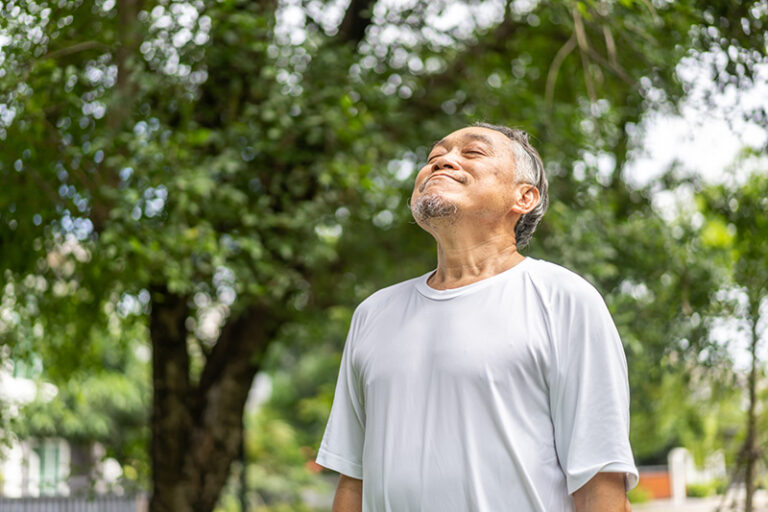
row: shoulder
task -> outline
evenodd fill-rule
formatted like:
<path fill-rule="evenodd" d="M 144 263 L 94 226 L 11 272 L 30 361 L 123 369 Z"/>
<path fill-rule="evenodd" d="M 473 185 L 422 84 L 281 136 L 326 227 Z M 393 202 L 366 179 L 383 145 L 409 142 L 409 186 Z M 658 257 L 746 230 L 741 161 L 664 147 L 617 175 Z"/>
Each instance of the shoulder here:
<path fill-rule="evenodd" d="M 533 259 L 528 267 L 529 276 L 538 291 L 548 303 L 556 303 L 571 302 L 579 304 L 588 304 L 595 301 L 603 303 L 602 297 L 595 287 L 588 281 L 577 273 L 562 266 L 545 260 Z"/>
<path fill-rule="evenodd" d="M 414 278 L 391 285 L 381 289 L 375 292 L 362 301 L 355 310 L 355 316 L 359 322 L 363 323 L 369 321 L 380 313 L 395 305 L 403 303 L 411 293 L 415 291 L 416 280 L 424 278 L 421 276 Z"/>
<path fill-rule="evenodd" d="M 551 332 L 556 366 L 564 368 L 585 354 L 597 355 L 610 353 L 616 354 L 620 361 L 623 356 L 620 339 L 610 312 L 602 296 L 594 286 L 581 276 L 574 272 L 554 263 L 538 260 L 531 270 L 531 279 L 539 294 L 546 297 L 546 314 Z M 588 346 L 597 347 L 594 351 L 586 350 Z"/>

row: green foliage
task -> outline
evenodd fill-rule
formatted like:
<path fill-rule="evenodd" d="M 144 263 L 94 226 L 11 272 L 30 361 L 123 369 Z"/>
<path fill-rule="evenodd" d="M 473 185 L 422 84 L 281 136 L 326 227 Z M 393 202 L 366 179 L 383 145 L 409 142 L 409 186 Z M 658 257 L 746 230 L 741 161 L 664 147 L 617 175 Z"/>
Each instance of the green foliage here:
<path fill-rule="evenodd" d="M 768 228 L 764 213 L 768 200 L 768 173 L 765 169 L 765 160 L 758 160 L 758 168 L 750 173 L 743 182 L 734 182 L 705 188 L 699 193 L 698 206 L 708 225 L 707 233 L 716 233 L 708 238 L 709 243 L 720 250 L 720 257 L 729 270 L 726 291 L 720 299 L 732 310 L 742 337 L 746 338 L 749 361 L 749 369 L 742 378 L 745 385 L 748 404 L 745 425 L 737 439 L 742 442 L 735 457 L 739 468 L 745 471 L 749 494 L 754 490 L 753 483 L 756 479 L 755 467 L 763 456 L 766 439 L 765 432 L 761 427 L 765 422 L 765 414 L 760 411 L 765 399 L 765 392 L 761 390 L 765 377 L 766 363 L 760 359 L 764 330 L 764 308 L 768 295 L 768 249 L 764 243 Z M 739 350 L 734 340 L 729 340 L 735 351 Z"/>
<path fill-rule="evenodd" d="M 699 202 L 701 209 L 707 217 L 706 242 L 713 247 L 721 249 L 724 257 L 732 264 L 732 284 L 743 288 L 747 295 L 750 309 L 759 306 L 760 300 L 768 294 L 768 253 L 760 235 L 768 234 L 768 221 L 763 213 L 768 205 L 766 194 L 768 190 L 768 173 L 764 171 L 754 173 L 747 177 L 742 186 L 724 185 L 709 188 L 702 191 Z M 757 312 L 750 310 L 750 315 Z"/>
<path fill-rule="evenodd" d="M 708 483 L 688 484 L 686 487 L 686 494 L 688 497 L 701 498 L 712 496 L 719 493 L 717 491 L 723 487 L 721 481 L 714 480 Z"/>
<path fill-rule="evenodd" d="M 627 492 L 627 497 L 632 504 L 638 504 L 645 503 L 651 500 L 652 496 L 651 492 L 639 485 Z"/>
<path fill-rule="evenodd" d="M 725 449 L 728 453 L 734 448 L 731 430 L 740 424 L 743 415 L 740 405 L 741 392 L 735 385 L 735 374 L 726 371 L 719 374 L 707 371 L 705 367 L 698 366 L 692 361 L 686 366 L 669 365 L 660 382 L 646 385 L 640 388 L 645 392 L 642 396 L 634 399 L 643 407 L 634 409 L 631 424 L 631 437 L 636 458 L 642 463 L 666 463 L 667 451 L 679 445 L 689 449 L 697 463 L 702 464 L 708 455 L 719 449 Z"/>
<path fill-rule="evenodd" d="M 729 482 L 725 479 L 718 478 L 705 483 L 689 484 L 686 487 L 686 495 L 690 497 L 698 497 L 700 498 L 724 494 L 728 488 Z"/>
<path fill-rule="evenodd" d="M 308 463 L 314 459 L 331 405 L 340 358 L 339 347 L 345 337 L 352 311 L 349 307 L 335 306 L 322 315 L 305 315 L 304 322 L 289 324 L 281 335 L 281 342 L 274 344 L 265 362 L 270 370 L 271 393 L 269 400 L 257 410 L 246 415 L 247 438 L 246 443 L 246 454 L 248 462 L 248 490 L 253 502 L 267 504 L 271 507 L 286 506 L 300 507 L 305 492 L 329 493 L 333 487 L 328 481 L 317 477 Z"/>
<path fill-rule="evenodd" d="M 85 368 L 69 375 L 67 379 L 59 382 L 56 396 L 50 402 L 36 401 L 22 408 L 21 414 L 11 420 L 11 430 L 21 438 L 62 437 L 74 443 L 100 442 L 107 448 L 105 456 L 117 458 L 123 465 L 123 471 L 126 476 L 125 486 L 146 490 L 148 485 L 149 463 L 146 451 L 149 436 L 147 420 L 149 397 L 149 383 L 147 362 L 133 357 L 125 365 L 114 368 L 91 369 Z"/>
<path fill-rule="evenodd" d="M 531 246 L 530 254 L 561 263 L 585 275 L 604 293 L 626 345 L 632 390 L 633 440 L 640 457 L 654 458 L 674 443 L 705 439 L 713 447 L 719 431 L 701 405 L 730 400 L 728 393 L 697 397 L 685 393 L 705 381 L 697 367 L 718 368 L 725 356 L 707 337 L 713 294 L 723 280 L 722 267 L 735 261 L 746 280 L 763 274 L 741 236 L 760 212 L 759 193 L 741 218 L 714 217 L 699 232 L 686 218 L 671 226 L 652 208 L 653 188 L 637 190 L 625 185 L 623 172 L 641 118 L 651 108 L 673 105 L 685 93 L 673 70 L 682 57 L 716 48 L 727 49 L 725 66 L 716 75 L 719 84 L 748 83 L 754 62 L 766 54 L 761 30 L 766 18 L 755 2 L 539 2 L 523 11 L 515 4 L 489 23 L 448 31 L 435 23 L 449 3 L 426 2 L 378 13 L 360 38 L 343 27 L 330 27 L 314 2 L 298 4 L 307 19 L 297 40 L 275 21 L 278 2 L 147 2 L 134 12 L 131 2 L 4 2 L 0 7 L 0 246 L 0 338 L 10 359 L 42 358 L 45 378 L 59 387 L 59 395 L 49 404 L 32 404 L 14 428 L 26 435 L 62 435 L 75 439 L 101 439 L 145 480 L 149 367 L 136 358 L 135 349 L 152 345 L 146 326 L 151 307 L 149 289 L 159 285 L 185 298 L 191 309 L 185 323 L 192 381 L 200 375 L 226 321 L 256 305 L 266 306 L 282 326 L 260 367 L 272 377 L 274 394 L 264 408 L 246 419 L 250 488 L 296 510 L 301 489 L 315 485 L 304 467 L 318 443 L 331 400 L 340 351 L 353 306 L 375 289 L 428 271 L 434 265 L 432 241 L 413 224 L 406 204 L 413 174 L 432 141 L 468 123 L 484 119 L 530 129 L 550 172 L 552 206 Z M 726 259 L 719 257 L 724 247 L 736 247 Z"/>
<path fill-rule="evenodd" d="M 271 505 L 298 505 L 302 502 L 300 491 L 309 487 L 312 482 L 312 474 L 305 465 L 310 454 L 300 441 L 301 435 L 294 426 L 283 419 L 276 417 L 268 412 L 262 412 L 255 416 L 249 426 L 253 435 L 249 437 L 246 449 L 247 456 L 256 463 L 248 466 L 248 488 L 259 496 L 260 500 Z"/>

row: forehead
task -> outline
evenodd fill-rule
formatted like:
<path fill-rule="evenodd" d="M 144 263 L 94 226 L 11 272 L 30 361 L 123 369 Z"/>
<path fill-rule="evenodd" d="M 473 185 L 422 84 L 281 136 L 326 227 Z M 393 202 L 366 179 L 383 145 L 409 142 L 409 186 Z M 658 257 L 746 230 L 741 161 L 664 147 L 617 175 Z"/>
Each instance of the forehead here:
<path fill-rule="evenodd" d="M 492 129 L 481 127 L 466 127 L 451 133 L 433 144 L 432 149 L 440 146 L 448 148 L 455 146 L 477 141 L 485 144 L 494 149 L 511 149 L 511 142 L 504 134 Z"/>

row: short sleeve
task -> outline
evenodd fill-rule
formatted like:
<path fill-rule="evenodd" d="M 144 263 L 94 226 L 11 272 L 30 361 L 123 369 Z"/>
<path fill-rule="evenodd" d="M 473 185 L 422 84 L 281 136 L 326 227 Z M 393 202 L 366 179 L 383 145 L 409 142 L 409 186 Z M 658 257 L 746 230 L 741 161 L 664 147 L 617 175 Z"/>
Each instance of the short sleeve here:
<path fill-rule="evenodd" d="M 558 458 L 566 477 L 568 493 L 572 494 L 600 472 L 625 472 L 627 491 L 637 485 L 638 477 L 629 441 L 629 391 L 626 359 L 618 333 L 603 299 L 593 287 L 584 281 L 568 287 L 565 292 L 556 294 L 551 305 L 555 358 L 550 378 L 550 403 Z"/>
<path fill-rule="evenodd" d="M 365 416 L 364 399 L 358 373 L 355 369 L 352 353 L 356 334 L 359 330 L 359 315 L 356 311 L 353 317 L 343 352 L 332 408 L 316 461 L 319 465 L 353 478 L 363 479 L 362 454 L 365 435 Z"/>

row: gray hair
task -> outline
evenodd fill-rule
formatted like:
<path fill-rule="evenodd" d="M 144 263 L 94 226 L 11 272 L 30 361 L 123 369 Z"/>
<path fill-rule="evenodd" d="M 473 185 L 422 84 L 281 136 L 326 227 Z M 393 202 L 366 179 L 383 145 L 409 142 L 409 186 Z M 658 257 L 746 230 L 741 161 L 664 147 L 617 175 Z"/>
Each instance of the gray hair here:
<path fill-rule="evenodd" d="M 528 135 L 524 130 L 481 122 L 473 126 L 495 130 L 507 136 L 513 143 L 512 145 L 515 163 L 515 177 L 517 181 L 530 184 L 537 188 L 540 196 L 538 204 L 529 212 L 521 216 L 514 229 L 516 244 L 519 249 L 528 245 L 537 226 L 543 217 L 549 203 L 548 194 L 548 183 L 541 158 L 537 151 L 528 141 Z"/>

